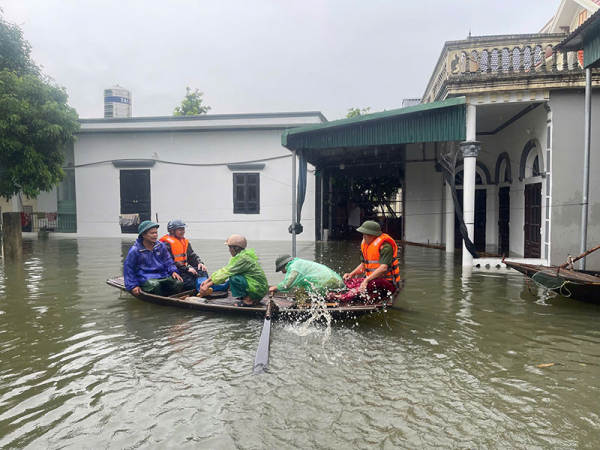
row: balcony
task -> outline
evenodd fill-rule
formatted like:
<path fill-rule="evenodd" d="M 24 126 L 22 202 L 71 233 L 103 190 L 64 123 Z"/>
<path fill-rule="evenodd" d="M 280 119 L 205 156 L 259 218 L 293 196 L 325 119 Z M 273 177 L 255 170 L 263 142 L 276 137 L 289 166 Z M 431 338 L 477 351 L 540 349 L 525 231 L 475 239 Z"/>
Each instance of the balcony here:
<path fill-rule="evenodd" d="M 527 34 L 523 35 L 505 35 L 474 37 L 465 40 L 446 42 L 422 99 L 423 104 L 460 95 L 475 95 L 524 90 L 532 92 L 542 92 L 545 98 L 551 89 L 580 88 L 585 87 L 585 73 L 582 67 L 582 55 L 577 52 L 554 52 L 553 48 L 564 39 L 565 34 Z M 600 85 L 600 77 L 597 72 L 593 74 L 593 85 Z"/>

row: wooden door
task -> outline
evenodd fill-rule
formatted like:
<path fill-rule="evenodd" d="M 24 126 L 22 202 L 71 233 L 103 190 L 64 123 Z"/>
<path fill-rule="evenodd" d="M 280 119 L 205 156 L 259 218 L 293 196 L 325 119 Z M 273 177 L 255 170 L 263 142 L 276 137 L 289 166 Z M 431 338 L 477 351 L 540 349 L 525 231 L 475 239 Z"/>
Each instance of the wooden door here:
<path fill-rule="evenodd" d="M 509 255 L 509 240 L 510 232 L 509 228 L 510 218 L 510 187 L 503 187 L 499 189 L 499 218 L 498 222 L 499 228 L 499 237 L 498 241 L 499 243 L 498 252 L 502 255 Z"/>
<path fill-rule="evenodd" d="M 542 183 L 531 184 L 525 185 L 525 204 L 524 253 L 525 258 L 541 258 L 541 225 Z"/>
<path fill-rule="evenodd" d="M 485 251 L 486 245 L 486 222 L 487 200 L 487 189 L 476 189 L 475 194 L 475 211 L 474 234 L 474 244 L 477 251 Z"/>
<path fill-rule="evenodd" d="M 151 214 L 150 177 L 150 170 L 120 170 L 120 177 L 121 214 L 140 214 L 140 222 L 150 220 Z M 132 226 L 121 226 L 122 233 L 128 233 L 137 234 L 138 225 Z"/>

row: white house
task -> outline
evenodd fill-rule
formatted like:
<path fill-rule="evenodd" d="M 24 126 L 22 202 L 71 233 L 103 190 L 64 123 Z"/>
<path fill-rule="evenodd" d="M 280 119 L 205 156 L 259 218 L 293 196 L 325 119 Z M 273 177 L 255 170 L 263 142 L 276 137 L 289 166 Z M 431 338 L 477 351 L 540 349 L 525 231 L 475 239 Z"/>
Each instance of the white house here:
<path fill-rule="evenodd" d="M 83 119 L 72 153 L 67 151 L 67 178 L 75 181 L 69 207 L 71 211 L 76 211 L 78 236 L 120 236 L 126 233 L 136 233 L 137 225 L 126 226 L 138 214 L 141 221 L 151 219 L 165 227 L 169 220 L 182 218 L 188 225 L 188 235 L 195 238 L 222 239 L 234 233 L 244 234 L 249 240 L 283 240 L 291 238 L 288 229 L 292 221 L 291 198 L 291 152 L 281 146 L 281 134 L 284 130 L 304 125 L 326 122 L 324 116 L 318 112 L 299 113 L 249 114 L 105 119 Z M 314 240 L 314 195 L 309 195 L 304 206 L 302 221 L 307 231 L 297 237 L 302 240 Z M 314 193 L 314 174 L 309 170 L 308 191 Z"/>
<path fill-rule="evenodd" d="M 327 201 L 331 196 L 331 179 L 367 173 L 371 176 L 399 173 L 403 197 L 403 239 L 416 243 L 444 245 L 449 253 L 462 246 L 451 193 L 438 164 L 443 155 L 451 155 L 459 198 L 469 236 L 478 250 L 558 264 L 565 262 L 567 254 L 579 254 L 582 231 L 582 191 L 584 167 L 584 95 L 586 80 L 581 51 L 553 51 L 566 35 L 600 8 L 600 0 L 563 0 L 555 17 L 541 33 L 470 37 L 464 40 L 446 42 L 419 105 L 291 130 L 284 134 L 285 147 L 304 153 L 323 175 L 317 186 L 321 188 L 322 206 L 318 228 L 327 228 Z M 600 91 L 600 75 L 596 70 L 591 76 L 594 91 L 592 97 L 591 164 L 587 239 L 591 246 L 600 241 L 600 176 L 597 170 L 600 153 Z M 589 256 L 590 268 L 600 268 L 600 253 Z M 463 266 L 473 265 L 473 258 L 463 249 Z"/>

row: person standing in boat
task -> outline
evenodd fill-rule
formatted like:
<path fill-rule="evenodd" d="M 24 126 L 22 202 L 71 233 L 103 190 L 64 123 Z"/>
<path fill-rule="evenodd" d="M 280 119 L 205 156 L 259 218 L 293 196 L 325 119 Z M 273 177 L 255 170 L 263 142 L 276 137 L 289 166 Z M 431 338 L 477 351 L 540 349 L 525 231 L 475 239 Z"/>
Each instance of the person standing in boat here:
<path fill-rule="evenodd" d="M 208 278 L 207 268 L 193 249 L 190 242 L 185 236 L 187 224 L 181 220 L 177 219 L 169 222 L 167 226 L 168 233 L 159 240 L 164 243 L 174 261 L 178 271 L 182 278 L 184 283 L 183 290 L 197 289 L 196 279 L 200 280 L 197 286 Z"/>
<path fill-rule="evenodd" d="M 372 221 L 366 221 L 356 230 L 364 235 L 361 244 L 361 251 L 362 261 L 352 272 L 343 274 L 344 281 L 349 291 L 338 298 L 342 301 L 350 301 L 359 297 L 370 302 L 375 302 L 384 299 L 394 293 L 400 287 L 400 279 L 398 255 L 398 248 L 394 239 L 382 232 L 379 223 Z M 363 277 L 355 277 L 362 274 L 366 275 Z"/>
<path fill-rule="evenodd" d="M 278 291 L 286 293 L 291 291 L 303 293 L 307 293 L 314 292 L 320 294 L 345 288 L 345 284 L 340 276 L 332 270 L 324 265 L 315 262 L 293 257 L 287 254 L 279 256 L 276 261 L 276 272 L 282 271 L 285 275 L 284 280 L 275 286 L 269 287 L 269 292 L 273 293 Z"/>
<path fill-rule="evenodd" d="M 202 283 L 199 290 L 199 296 L 210 295 L 213 285 L 219 285 L 229 280 L 232 295 L 240 300 L 234 304 L 240 307 L 251 307 L 259 303 L 262 298 L 268 293 L 268 281 L 255 253 L 254 249 L 246 249 L 247 245 L 247 241 L 245 237 L 240 235 L 233 235 L 229 237 L 225 243 L 228 247 L 231 257 L 228 265 L 214 272 L 210 278 Z"/>
<path fill-rule="evenodd" d="M 180 292 L 183 288 L 183 280 L 177 272 L 177 268 L 166 247 L 162 242 L 158 241 L 158 224 L 151 221 L 143 221 L 138 228 L 138 238 L 130 249 L 126 258 L 123 271 L 126 289 L 137 297 L 141 291 L 157 295 L 166 296 Z"/>

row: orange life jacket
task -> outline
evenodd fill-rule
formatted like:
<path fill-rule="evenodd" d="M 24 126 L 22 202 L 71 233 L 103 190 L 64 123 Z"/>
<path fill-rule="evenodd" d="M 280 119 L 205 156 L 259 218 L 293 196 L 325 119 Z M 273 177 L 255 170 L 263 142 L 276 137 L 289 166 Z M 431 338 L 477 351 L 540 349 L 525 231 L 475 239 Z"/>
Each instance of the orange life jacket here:
<path fill-rule="evenodd" d="M 181 240 L 169 234 L 160 238 L 160 241 L 164 243 L 169 242 L 173 258 L 175 262 L 180 264 L 187 265 L 187 252 L 189 241 L 185 238 L 181 239 Z"/>
<path fill-rule="evenodd" d="M 367 245 L 363 239 L 361 245 L 361 249 L 363 257 L 363 262 L 365 270 L 365 275 L 368 276 L 376 270 L 380 265 L 380 252 L 381 246 L 385 243 L 389 243 L 393 249 L 393 259 L 388 271 L 381 277 L 391 282 L 397 287 L 400 283 L 400 276 L 398 256 L 398 248 L 396 242 L 387 234 L 384 233 L 375 239 L 371 244 Z"/>

